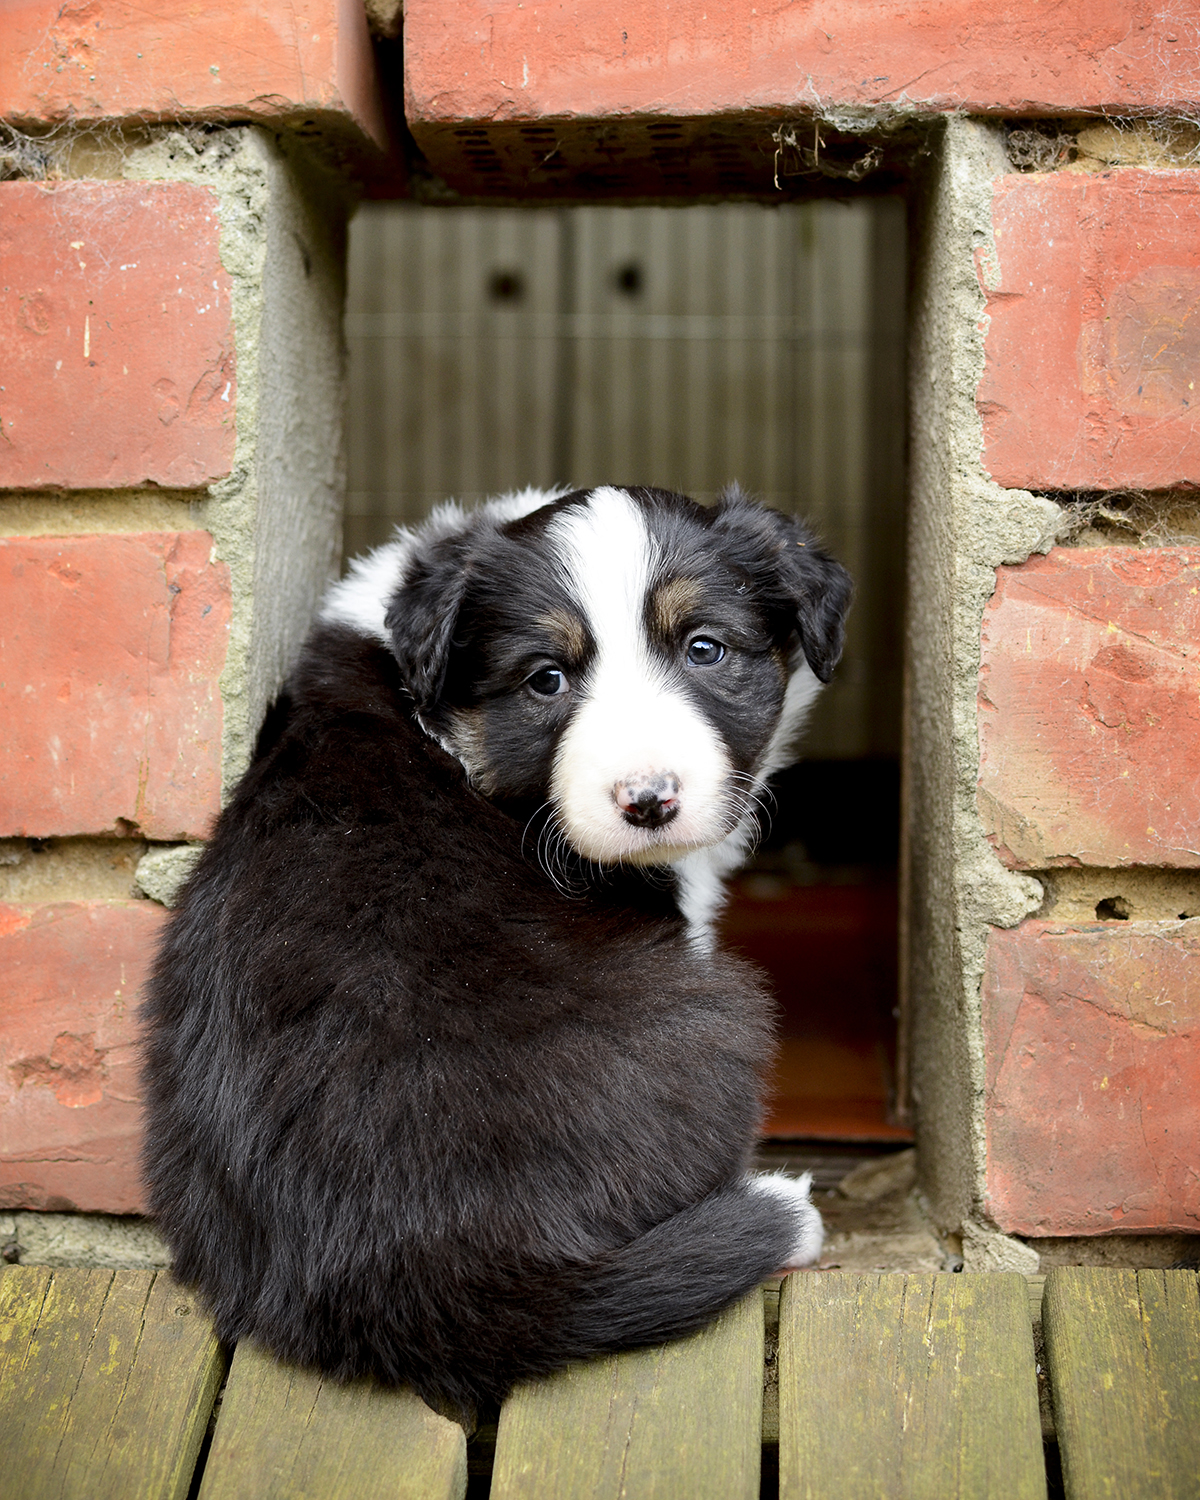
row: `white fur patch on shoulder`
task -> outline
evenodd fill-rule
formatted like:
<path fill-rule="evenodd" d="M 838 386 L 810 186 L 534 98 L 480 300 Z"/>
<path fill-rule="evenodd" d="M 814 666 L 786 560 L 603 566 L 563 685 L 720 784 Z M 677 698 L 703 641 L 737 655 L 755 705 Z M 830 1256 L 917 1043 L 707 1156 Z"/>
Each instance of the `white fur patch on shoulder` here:
<path fill-rule="evenodd" d="M 793 764 L 797 758 L 797 742 L 813 705 L 823 686 L 798 648 L 793 660 L 779 721 L 755 768 L 755 779 L 760 785 L 775 772 Z"/>
<path fill-rule="evenodd" d="M 483 517 L 498 525 L 521 518 L 569 493 L 569 488 L 539 489 L 529 487 L 490 499 L 472 511 L 452 500 L 437 506 L 423 523 L 414 528 L 397 527 L 393 540 L 350 562 L 348 574 L 328 589 L 317 617 L 323 622 L 345 624 L 364 635 L 391 645 L 384 620 L 389 602 L 401 584 L 408 558 L 415 547 L 465 530 Z"/>
<path fill-rule="evenodd" d="M 480 511 L 488 516 L 498 524 L 502 524 L 523 518 L 534 511 L 554 502 L 572 492 L 570 486 L 558 486 L 545 490 L 530 486 L 518 491 L 514 491 L 489 499 L 480 507 Z"/>
<path fill-rule="evenodd" d="M 412 531 L 400 527 L 394 540 L 351 562 L 346 576 L 332 585 L 327 592 L 318 615 L 320 622 L 346 625 L 389 646 L 390 640 L 385 624 L 386 605 L 401 581 L 406 560 L 414 544 L 415 536 Z"/>
<path fill-rule="evenodd" d="M 819 1257 L 824 1240 L 824 1226 L 819 1213 L 810 1200 L 812 1174 L 807 1172 L 798 1177 L 791 1177 L 781 1172 L 748 1174 L 745 1183 L 755 1192 L 775 1198 L 790 1209 L 794 1218 L 795 1234 L 790 1252 L 782 1269 L 796 1269 L 814 1264 Z"/>

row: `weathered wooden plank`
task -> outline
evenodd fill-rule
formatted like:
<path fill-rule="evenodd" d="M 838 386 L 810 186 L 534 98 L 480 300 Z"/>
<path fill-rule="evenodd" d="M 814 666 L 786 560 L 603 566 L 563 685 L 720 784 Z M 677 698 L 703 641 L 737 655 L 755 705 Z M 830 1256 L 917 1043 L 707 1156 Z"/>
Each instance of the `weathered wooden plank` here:
<path fill-rule="evenodd" d="M 412 1391 L 385 1389 L 368 1380 L 342 1385 L 309 1371 L 284 1366 L 256 1346 L 243 1341 L 235 1352 L 200 1492 L 201 1500 L 374 1500 L 462 1500 L 466 1486 L 466 1447 L 462 1428 L 431 1411 Z"/>
<path fill-rule="evenodd" d="M 578 1364 L 549 1379 L 519 1387 L 501 1409 L 491 1500 L 680 1500 L 752 1500 L 759 1492 L 763 1364 L 763 1302 L 758 1290 L 702 1332 L 679 1342 Z"/>
<path fill-rule="evenodd" d="M 10 1266 L 0 1279 L 0 1474 L 21 1475 L 21 1500 L 180 1500 L 187 1495 L 199 1448 L 224 1368 L 224 1357 L 208 1319 L 166 1272 L 48 1269 Z"/>
<path fill-rule="evenodd" d="M 1194 1271 L 1055 1268 L 1048 1273 L 1043 1304 L 1043 1325 L 1067 1500 L 1141 1500 L 1196 1500 L 1200 1495 L 1200 1284 Z"/>
<path fill-rule="evenodd" d="M 788 1277 L 782 1293 L 780 1332 L 780 1496 L 789 1500 L 977 1500 L 1042 1500 L 1046 1493 L 1028 1294 L 1024 1278 L 1016 1274 L 860 1275 L 835 1272 Z"/>

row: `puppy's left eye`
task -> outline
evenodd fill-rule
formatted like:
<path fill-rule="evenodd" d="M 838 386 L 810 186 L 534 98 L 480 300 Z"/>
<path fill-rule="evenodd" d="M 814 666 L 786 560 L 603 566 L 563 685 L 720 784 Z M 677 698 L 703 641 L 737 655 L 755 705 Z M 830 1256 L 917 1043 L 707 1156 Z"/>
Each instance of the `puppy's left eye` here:
<path fill-rule="evenodd" d="M 569 691 L 569 684 L 566 676 L 560 669 L 553 667 L 546 667 L 535 672 L 526 680 L 526 684 L 535 694 L 545 697 L 559 696 Z"/>
<path fill-rule="evenodd" d="M 689 645 L 687 651 L 687 662 L 695 666 L 704 666 L 716 664 L 722 660 L 726 653 L 726 648 L 722 643 L 706 637 L 701 637 L 693 640 Z"/>

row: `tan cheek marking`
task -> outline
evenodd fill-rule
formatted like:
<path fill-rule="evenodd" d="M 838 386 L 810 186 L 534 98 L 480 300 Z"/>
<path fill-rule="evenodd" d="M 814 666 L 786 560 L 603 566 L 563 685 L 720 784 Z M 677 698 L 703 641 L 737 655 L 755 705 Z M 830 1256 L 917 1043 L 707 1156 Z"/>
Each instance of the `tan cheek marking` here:
<path fill-rule="evenodd" d="M 491 795 L 495 791 L 494 781 L 486 757 L 484 719 L 482 709 L 465 709 L 454 712 L 446 740 L 466 769 L 471 785 L 485 795 Z"/>
<path fill-rule="evenodd" d="M 686 620 L 696 612 L 702 597 L 702 587 L 697 579 L 682 577 L 670 580 L 655 590 L 651 600 L 651 611 L 653 620 L 661 633 L 669 638 L 678 632 Z"/>
<path fill-rule="evenodd" d="M 585 655 L 587 647 L 586 631 L 582 621 L 577 617 L 564 610 L 554 610 L 538 619 L 537 623 L 557 637 L 568 660 L 577 660 Z"/>

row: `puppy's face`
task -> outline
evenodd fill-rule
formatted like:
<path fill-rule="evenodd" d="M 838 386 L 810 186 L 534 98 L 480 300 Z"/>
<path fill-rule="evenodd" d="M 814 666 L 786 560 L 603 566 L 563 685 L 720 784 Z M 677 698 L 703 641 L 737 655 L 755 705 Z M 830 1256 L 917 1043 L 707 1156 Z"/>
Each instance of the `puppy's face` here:
<path fill-rule="evenodd" d="M 601 489 L 564 498 L 505 525 L 478 525 L 414 558 L 388 616 L 394 647 L 426 726 L 461 759 L 478 789 L 498 801 L 536 807 L 549 802 L 557 829 L 581 856 L 600 863 L 663 863 L 729 835 L 745 815 L 750 793 L 782 739 L 792 737 L 805 708 L 836 659 L 848 590 L 845 576 L 798 524 L 735 498 L 710 511 L 665 492 Z M 824 639 L 804 641 L 804 609 Z"/>

